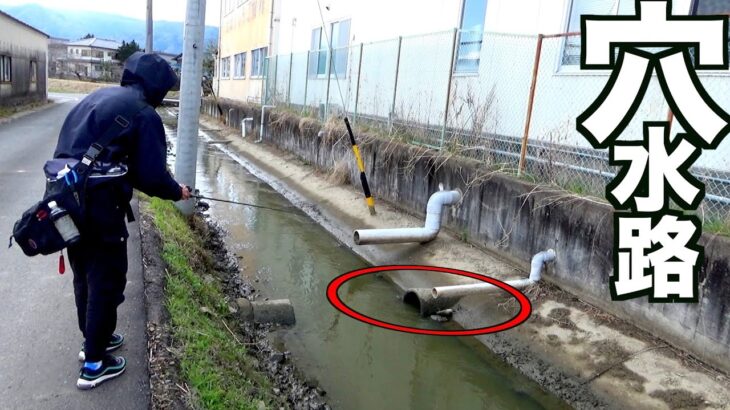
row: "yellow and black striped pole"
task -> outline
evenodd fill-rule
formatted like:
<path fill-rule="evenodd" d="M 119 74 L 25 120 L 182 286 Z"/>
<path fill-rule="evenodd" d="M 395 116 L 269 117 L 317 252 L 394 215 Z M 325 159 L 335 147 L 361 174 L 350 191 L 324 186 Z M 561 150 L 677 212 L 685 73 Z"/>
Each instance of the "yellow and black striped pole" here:
<path fill-rule="evenodd" d="M 357 163 L 360 173 L 360 178 L 366 201 L 368 207 L 371 215 L 376 215 L 375 207 L 375 203 L 368 184 L 363 160 L 348 118 L 346 116 L 344 119 Z"/>

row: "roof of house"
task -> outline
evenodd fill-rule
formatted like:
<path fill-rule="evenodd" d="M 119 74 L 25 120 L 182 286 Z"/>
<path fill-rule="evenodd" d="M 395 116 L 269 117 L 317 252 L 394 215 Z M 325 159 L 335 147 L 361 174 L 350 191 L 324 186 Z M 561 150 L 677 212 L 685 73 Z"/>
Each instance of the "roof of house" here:
<path fill-rule="evenodd" d="M 50 36 L 44 32 L 20 20 L 0 10 L 0 15 L 4 16 L 28 28 L 48 38 L 50 38 Z"/>
<path fill-rule="evenodd" d="M 69 42 L 67 46 L 83 46 L 95 48 L 99 48 L 113 50 L 117 50 L 122 44 L 117 41 L 93 37 L 91 38 L 85 39 Z"/>
<path fill-rule="evenodd" d="M 176 54 L 163 52 L 159 51 L 155 51 L 155 53 L 159 55 L 161 57 L 167 60 L 173 60 L 178 55 Z"/>

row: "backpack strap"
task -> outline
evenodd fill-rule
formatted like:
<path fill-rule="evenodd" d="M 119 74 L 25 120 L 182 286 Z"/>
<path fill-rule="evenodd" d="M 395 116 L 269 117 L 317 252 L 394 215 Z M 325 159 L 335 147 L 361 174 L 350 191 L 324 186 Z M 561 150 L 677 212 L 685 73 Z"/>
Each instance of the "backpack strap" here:
<path fill-rule="evenodd" d="M 98 157 L 114 139 L 121 135 L 130 125 L 133 118 L 136 115 L 149 105 L 141 100 L 136 100 L 134 104 L 130 105 L 125 111 L 115 117 L 111 124 L 97 141 L 91 145 L 76 168 L 76 172 L 82 177 L 86 174 Z"/>

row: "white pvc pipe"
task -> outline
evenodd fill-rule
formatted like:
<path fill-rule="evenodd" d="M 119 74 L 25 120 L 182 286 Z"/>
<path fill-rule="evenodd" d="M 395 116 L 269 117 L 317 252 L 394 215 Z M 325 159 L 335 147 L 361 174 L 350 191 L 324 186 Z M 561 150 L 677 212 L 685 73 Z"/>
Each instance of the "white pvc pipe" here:
<path fill-rule="evenodd" d="M 253 122 L 253 118 L 251 118 L 250 117 L 242 120 L 241 122 L 242 138 L 246 138 L 246 128 L 247 130 L 246 124 L 250 122 L 251 123 Z"/>
<path fill-rule="evenodd" d="M 262 105 L 261 117 L 260 132 L 260 136 L 258 140 L 254 141 L 255 143 L 259 143 L 263 141 L 264 134 L 265 120 L 265 110 L 268 108 L 275 108 L 275 106 L 271 105 Z"/>
<path fill-rule="evenodd" d="M 354 242 L 358 245 L 392 243 L 409 243 L 413 242 L 422 243 L 428 242 L 434 239 L 440 231 L 442 215 L 442 208 L 446 205 L 453 205 L 460 201 L 462 196 L 459 189 L 450 191 L 439 191 L 433 194 L 430 198 L 427 205 L 425 225 L 421 228 L 368 229 L 356 230 L 354 233 Z"/>
<path fill-rule="evenodd" d="M 479 283 L 477 284 L 460 285 L 448 286 L 434 287 L 431 292 L 432 298 L 459 298 L 475 294 L 482 294 L 494 292 L 501 290 L 500 288 L 488 283 Z M 544 263 L 553 261 L 556 257 L 556 252 L 552 249 L 541 252 L 533 256 L 531 263 L 531 271 L 528 279 L 518 279 L 505 281 L 505 283 L 519 290 L 523 289 L 540 281 Z"/>

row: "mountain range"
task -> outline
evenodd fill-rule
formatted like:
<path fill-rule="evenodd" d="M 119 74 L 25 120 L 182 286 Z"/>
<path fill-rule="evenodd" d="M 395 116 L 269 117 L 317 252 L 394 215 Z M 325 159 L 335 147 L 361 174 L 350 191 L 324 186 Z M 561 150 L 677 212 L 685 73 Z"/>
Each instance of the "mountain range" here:
<path fill-rule="evenodd" d="M 89 11 L 67 10 L 49 8 L 36 4 L 31 4 L 8 6 L 0 4 L 0 10 L 40 30 L 53 37 L 71 40 L 77 40 L 88 34 L 92 34 L 99 38 L 115 40 L 119 42 L 134 40 L 144 48 L 146 32 L 146 25 L 145 20 L 104 13 Z M 155 21 L 154 28 L 153 42 L 155 51 L 177 54 L 183 51 L 183 32 L 184 26 L 183 22 Z M 206 26 L 205 35 L 206 44 L 217 41 L 219 31 L 217 27 Z"/>

